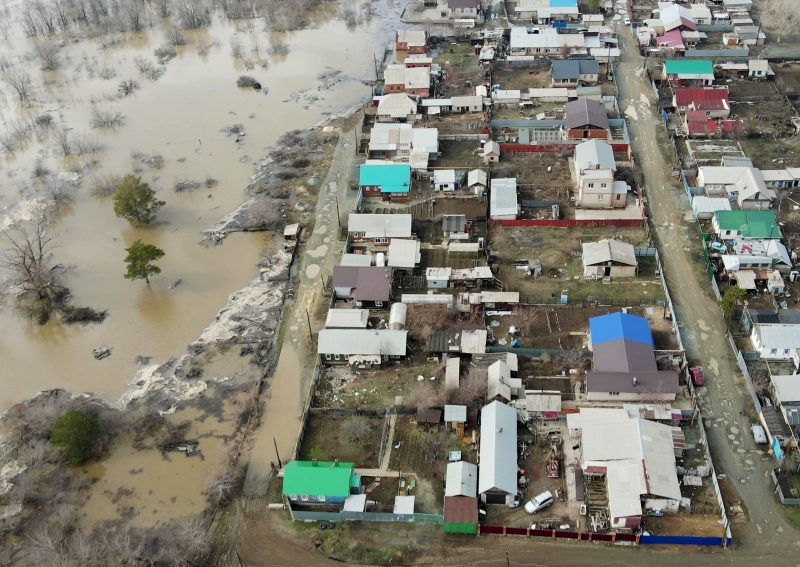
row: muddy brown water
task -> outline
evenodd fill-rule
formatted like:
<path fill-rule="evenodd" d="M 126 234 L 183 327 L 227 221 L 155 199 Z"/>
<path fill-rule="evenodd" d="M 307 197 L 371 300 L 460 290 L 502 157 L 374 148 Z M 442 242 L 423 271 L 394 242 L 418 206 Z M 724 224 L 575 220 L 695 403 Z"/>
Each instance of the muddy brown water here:
<path fill-rule="evenodd" d="M 369 87 L 360 82 L 373 76 L 373 53 L 380 55 L 393 27 L 397 8 L 382 6 L 368 23 L 349 30 L 329 6 L 319 12 L 315 28 L 289 33 L 290 54 L 280 58 L 268 56 L 270 68 L 247 70 L 230 55 L 229 40 L 235 33 L 246 47 L 253 45 L 249 32 L 237 33 L 234 24 L 216 16 L 208 29 L 185 32 L 187 43 L 157 81 L 146 80 L 133 66 L 137 55 L 153 60 L 153 49 L 162 43 L 166 22 L 146 32 L 125 36 L 119 45 L 103 51 L 97 39 L 68 44 L 62 52 L 64 66 L 57 72 L 41 73 L 36 61 L 22 62 L 17 57 L 32 49 L 32 40 L 24 38 L 18 22 L 21 5 L 10 10 L 16 24 L 3 51 L 29 71 L 37 83 L 35 108 L 21 110 L 9 95 L 0 108 L 4 122 L 19 114 L 51 111 L 59 125 L 94 135 L 104 143 L 99 169 L 84 175 L 74 200 L 51 230 L 60 236 L 55 262 L 75 267 L 67 279 L 76 304 L 109 309 L 110 317 L 101 325 L 63 327 L 54 322 L 43 327 L 26 323 L 9 306 L 0 311 L 0 409 L 47 388 L 60 387 L 75 391 L 91 391 L 114 401 L 137 371 L 133 358 L 143 354 L 158 362 L 182 354 L 225 303 L 226 297 L 253 278 L 262 240 L 259 234 L 233 234 L 220 247 L 199 247 L 200 231 L 240 204 L 254 164 L 285 130 L 307 127 L 369 97 Z M 151 227 L 137 228 L 114 216 L 110 200 L 94 199 L 87 190 L 93 174 L 130 173 L 135 165 L 167 204 Z M 53 143 L 45 140 L 0 161 L 0 218 L 32 187 L 31 172 L 37 154 L 53 172 L 71 165 L 55 155 Z M 138 238 L 157 245 L 167 253 L 160 263 L 163 272 L 148 285 L 123 279 L 125 247 Z M 90 130 L 91 99 L 106 97 L 96 107 L 124 113 L 125 125 L 112 131 Z M 176 194 L 171 188 L 178 179 L 204 180 L 209 175 L 220 182 L 214 187 Z M 269 90 L 267 95 L 234 86 L 238 75 L 247 73 L 259 79 Z M 114 98 L 119 80 L 126 78 L 138 79 L 143 88 L 129 97 Z M 88 78 L 86 62 L 115 68 L 115 79 Z M 164 156 L 164 168 L 155 170 L 131 157 L 135 152 Z M 243 123 L 247 134 L 241 144 L 219 132 L 223 127 Z M 111 358 L 95 361 L 90 351 L 103 343 L 113 347 Z M 339 69 L 341 80 L 328 89 L 317 75 Z M 270 42 L 260 21 L 254 25 L 264 53 Z M 204 58 L 198 54 L 197 45 L 217 43 Z M 183 282 L 172 290 L 170 286 L 179 279 Z"/>

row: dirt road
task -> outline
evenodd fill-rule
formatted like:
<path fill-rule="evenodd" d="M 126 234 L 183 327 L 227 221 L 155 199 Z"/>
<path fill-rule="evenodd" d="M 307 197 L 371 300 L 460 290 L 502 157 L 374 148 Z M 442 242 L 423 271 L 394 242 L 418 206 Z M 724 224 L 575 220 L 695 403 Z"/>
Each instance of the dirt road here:
<path fill-rule="evenodd" d="M 774 461 L 756 446 L 750 434 L 750 424 L 744 413 L 751 403 L 742 386 L 743 381 L 726 336 L 726 326 L 707 279 L 699 280 L 691 258 L 685 249 L 689 240 L 699 238 L 699 230 L 692 216 L 685 191 L 672 180 L 657 142 L 657 129 L 662 129 L 649 82 L 642 70 L 643 59 L 639 55 L 630 32 L 625 28 L 620 35 L 623 54 L 616 71 L 620 97 L 619 107 L 626 116 L 634 153 L 644 172 L 649 210 L 661 252 L 665 274 L 682 328 L 681 334 L 688 356 L 706 367 L 707 387 L 701 390 L 701 407 L 706 424 L 710 447 L 718 473 L 724 473 L 736 486 L 748 510 L 752 522 L 733 528 L 745 536 L 740 549 L 766 556 L 785 557 L 800 537 L 783 519 L 777 507 L 767 475 Z"/>

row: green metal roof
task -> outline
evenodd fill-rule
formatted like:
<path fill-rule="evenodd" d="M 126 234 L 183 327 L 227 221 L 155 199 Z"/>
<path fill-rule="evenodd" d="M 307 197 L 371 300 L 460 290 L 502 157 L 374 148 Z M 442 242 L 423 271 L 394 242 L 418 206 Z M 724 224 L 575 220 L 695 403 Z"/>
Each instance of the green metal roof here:
<path fill-rule="evenodd" d="M 720 230 L 737 230 L 741 232 L 742 236 L 750 238 L 781 238 L 781 233 L 776 221 L 775 215 L 773 211 L 754 211 L 740 210 L 738 211 L 717 211 L 715 214 L 717 224 Z"/>
<path fill-rule="evenodd" d="M 317 495 L 346 497 L 350 494 L 351 478 L 354 473 L 354 464 L 337 462 L 291 461 L 284 466 L 283 495 Z"/>
<path fill-rule="evenodd" d="M 411 169 L 409 164 L 366 165 L 360 166 L 360 173 L 359 186 L 381 186 L 381 193 L 407 193 L 410 191 Z"/>
<path fill-rule="evenodd" d="M 713 75 L 713 63 L 709 60 L 668 59 L 665 63 L 666 75 L 681 74 L 697 75 L 700 74 L 709 74 Z"/>

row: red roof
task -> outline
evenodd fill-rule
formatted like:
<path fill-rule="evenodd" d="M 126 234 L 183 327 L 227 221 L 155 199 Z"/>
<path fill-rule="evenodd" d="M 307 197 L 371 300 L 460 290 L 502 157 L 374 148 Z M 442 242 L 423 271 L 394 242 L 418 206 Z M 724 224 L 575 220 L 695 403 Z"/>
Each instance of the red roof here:
<path fill-rule="evenodd" d="M 730 109 L 728 94 L 727 89 L 677 89 L 675 97 L 677 107 L 686 107 L 693 106 L 695 111 L 705 111 L 726 110 Z"/>
<path fill-rule="evenodd" d="M 659 36 L 656 38 L 658 46 L 675 49 L 678 48 L 684 49 L 684 45 L 680 30 L 677 28 L 666 32 L 663 36 Z"/>
<path fill-rule="evenodd" d="M 734 120 L 718 120 L 706 118 L 704 111 L 687 111 L 686 115 L 687 127 L 688 133 L 697 135 L 702 134 L 716 134 L 721 124 L 722 133 L 728 133 L 735 132 L 738 126 L 738 121 Z"/>

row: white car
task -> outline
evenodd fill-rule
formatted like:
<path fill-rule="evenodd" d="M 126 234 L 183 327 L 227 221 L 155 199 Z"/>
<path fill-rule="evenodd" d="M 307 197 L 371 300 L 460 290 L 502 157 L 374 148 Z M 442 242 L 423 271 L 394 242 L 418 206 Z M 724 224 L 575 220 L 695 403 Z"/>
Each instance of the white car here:
<path fill-rule="evenodd" d="M 631 19 L 629 17 L 625 17 L 624 20 L 624 25 L 629 26 L 631 23 Z"/>
<path fill-rule="evenodd" d="M 534 514 L 551 505 L 554 501 L 552 493 L 548 491 L 546 491 L 534 497 L 530 501 L 525 504 L 525 510 L 530 514 Z"/>

